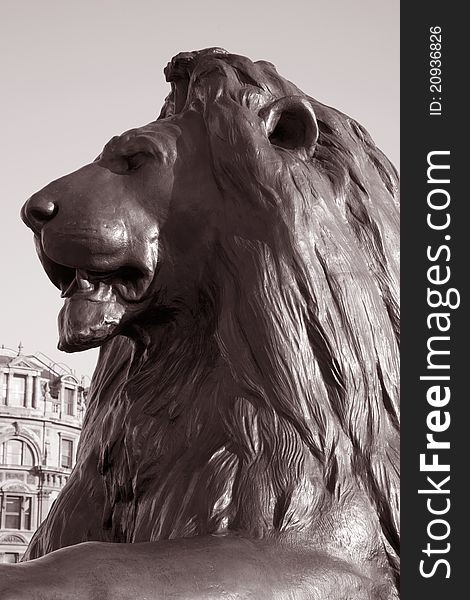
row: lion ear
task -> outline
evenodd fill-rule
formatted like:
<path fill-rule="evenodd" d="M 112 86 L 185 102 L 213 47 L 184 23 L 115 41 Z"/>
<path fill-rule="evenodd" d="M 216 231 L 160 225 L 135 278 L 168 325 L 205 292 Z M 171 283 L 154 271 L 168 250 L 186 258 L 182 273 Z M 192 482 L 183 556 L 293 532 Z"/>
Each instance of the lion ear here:
<path fill-rule="evenodd" d="M 310 159 L 313 155 L 318 137 L 318 127 L 315 114 L 311 105 L 306 99 L 300 96 L 287 96 L 273 102 L 261 109 L 259 116 L 263 119 L 266 133 L 271 143 L 276 146 L 287 149 L 297 154 L 304 159 Z"/>

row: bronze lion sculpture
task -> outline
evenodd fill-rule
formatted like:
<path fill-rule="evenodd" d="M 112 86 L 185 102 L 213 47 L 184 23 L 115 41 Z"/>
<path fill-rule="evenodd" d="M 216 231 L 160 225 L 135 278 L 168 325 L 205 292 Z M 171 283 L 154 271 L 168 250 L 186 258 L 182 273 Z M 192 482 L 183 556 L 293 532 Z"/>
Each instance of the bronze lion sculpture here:
<path fill-rule="evenodd" d="M 1 598 L 119 599 L 196 598 L 317 599 L 388 599 L 397 597 L 398 565 L 398 184 L 396 171 L 357 122 L 311 98 L 277 73 L 274 66 L 214 48 L 176 55 L 164 71 L 172 89 L 157 120 L 113 138 L 94 162 L 48 185 L 25 203 L 22 218 L 33 231 L 43 267 L 66 301 L 59 317 L 60 348 L 68 352 L 102 346 L 93 378 L 76 467 L 44 523 L 35 534 L 22 564 L 2 567 Z"/>

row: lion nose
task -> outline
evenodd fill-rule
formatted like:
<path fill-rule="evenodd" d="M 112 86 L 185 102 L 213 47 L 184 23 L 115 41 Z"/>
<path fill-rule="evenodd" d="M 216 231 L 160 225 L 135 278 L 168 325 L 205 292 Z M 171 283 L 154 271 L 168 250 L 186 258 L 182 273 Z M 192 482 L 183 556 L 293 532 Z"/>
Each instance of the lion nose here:
<path fill-rule="evenodd" d="M 42 230 L 43 226 L 55 216 L 57 212 L 57 205 L 44 195 L 39 192 L 31 197 L 24 205 L 21 211 L 21 216 L 26 225 L 32 229 L 35 233 L 39 233 Z"/>

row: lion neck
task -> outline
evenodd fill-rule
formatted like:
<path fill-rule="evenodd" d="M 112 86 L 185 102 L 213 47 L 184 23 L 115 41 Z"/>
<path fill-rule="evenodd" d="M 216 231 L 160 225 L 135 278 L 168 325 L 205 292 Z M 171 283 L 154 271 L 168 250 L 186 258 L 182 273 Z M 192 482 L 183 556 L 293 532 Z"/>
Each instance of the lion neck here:
<path fill-rule="evenodd" d="M 143 541 L 236 530 L 258 537 L 290 531 L 312 532 L 320 515 L 328 515 L 333 496 L 319 461 L 293 415 L 282 406 L 276 408 L 270 401 L 273 387 L 273 373 L 262 376 L 262 365 L 256 363 L 251 345 L 241 343 L 243 332 L 231 332 L 233 313 L 221 310 L 217 325 L 207 316 L 214 313 L 214 301 L 206 297 L 196 311 L 197 319 L 186 313 L 153 327 L 148 323 L 133 332 L 134 342 L 119 340 L 110 343 L 97 370 L 94 387 L 97 391 L 91 405 L 87 436 L 99 455 L 99 467 L 105 486 L 105 520 L 111 528 L 111 539 L 118 541 Z M 259 345 L 270 348 L 272 341 L 263 337 L 274 325 L 266 322 L 251 332 Z M 123 363 L 110 386 L 109 362 L 120 358 Z M 100 385 L 100 377 L 106 377 L 106 385 Z M 295 401 L 284 396 L 282 402 Z"/>

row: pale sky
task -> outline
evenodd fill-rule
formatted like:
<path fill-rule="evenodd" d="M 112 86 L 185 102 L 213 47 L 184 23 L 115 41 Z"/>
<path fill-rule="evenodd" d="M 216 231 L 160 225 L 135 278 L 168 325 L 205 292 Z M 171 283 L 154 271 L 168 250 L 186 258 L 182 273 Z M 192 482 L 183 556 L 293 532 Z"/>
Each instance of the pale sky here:
<path fill-rule="evenodd" d="M 291 0 L 279 3 L 274 0 L 180 0 L 172 3 L 159 0 L 2 0 L 0 4 L 0 52 L 2 89 L 1 198 L 0 242 L 1 274 L 0 346 L 16 347 L 21 340 L 25 353 L 44 352 L 54 361 L 66 363 L 80 375 L 91 375 L 98 355 L 96 350 L 70 355 L 58 351 L 56 318 L 62 304 L 58 290 L 49 282 L 36 257 L 30 231 L 20 221 L 19 212 L 24 200 L 47 183 L 93 160 L 112 136 L 155 119 L 169 89 L 161 71 L 175 53 L 218 45 L 254 60 L 265 59 L 275 64 L 279 72 L 314 97 L 345 112 L 362 123 L 397 167 L 399 160 L 399 0 Z"/>

